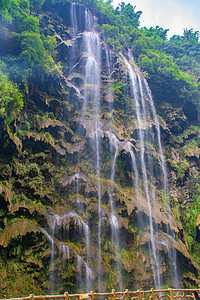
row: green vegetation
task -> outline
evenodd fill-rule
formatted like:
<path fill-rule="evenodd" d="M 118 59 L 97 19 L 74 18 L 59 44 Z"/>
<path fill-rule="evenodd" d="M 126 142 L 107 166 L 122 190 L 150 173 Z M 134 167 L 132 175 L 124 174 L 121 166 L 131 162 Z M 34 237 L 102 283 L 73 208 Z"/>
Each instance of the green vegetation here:
<path fill-rule="evenodd" d="M 18 117 L 23 107 L 23 96 L 19 89 L 18 88 L 13 82 L 9 81 L 6 75 L 4 75 L 0 70 L 0 117 L 4 119 L 6 125 L 8 125 Z"/>
<path fill-rule="evenodd" d="M 192 29 L 185 29 L 183 35 L 184 36 L 179 36 L 175 35 L 164 45 L 163 50 L 174 58 L 176 63 L 179 65 L 180 69 L 186 72 L 188 72 L 192 75 L 197 76 L 199 76 L 200 58 L 199 52 L 200 48 L 199 37 L 199 32 L 196 32 Z"/>
<path fill-rule="evenodd" d="M 24 82 L 27 86 L 29 81 L 33 78 L 36 73 L 42 78 L 41 76 L 48 76 L 48 73 L 54 72 L 58 74 L 56 65 L 54 61 L 56 54 L 55 48 L 56 48 L 56 38 L 51 36 L 46 36 L 40 33 L 39 23 L 39 19 L 35 16 L 35 12 L 30 9 L 30 7 L 34 8 L 33 1 L 29 2 L 29 0 L 12 0 L 6 2 L 1 9 L 1 22 L 3 22 L 3 29 L 0 36 L 2 42 L 6 41 L 6 45 L 1 56 L 2 60 L 5 61 L 8 66 L 7 71 L 9 78 L 20 83 Z M 40 6 L 42 5 L 43 1 L 34 1 L 34 3 Z M 7 21 L 4 20 L 6 14 Z M 7 45 L 10 45 L 9 49 L 7 49 Z M 11 26 L 8 24 L 11 23 Z M 7 34 L 5 34 L 7 30 Z"/>
<path fill-rule="evenodd" d="M 197 264 L 200 264 L 199 252 L 200 248 L 199 242 L 197 238 L 196 224 L 198 216 L 199 216 L 200 208 L 200 177 L 194 189 L 194 192 L 192 196 L 191 194 L 192 201 L 186 206 L 186 210 L 184 214 L 185 221 L 183 222 L 187 238 L 187 239 L 190 249 L 191 254 Z"/>
<path fill-rule="evenodd" d="M 177 177 L 180 179 L 184 177 L 185 176 L 185 172 L 188 170 L 189 166 L 190 166 L 188 161 L 185 159 L 183 160 L 181 160 L 176 163 L 172 164 L 172 166 L 176 169 L 177 173 Z"/>
<path fill-rule="evenodd" d="M 108 45 L 116 51 L 122 51 L 123 47 L 131 49 L 138 65 L 143 70 L 146 75 L 153 94 L 156 101 L 171 101 L 175 104 L 190 101 L 193 103 L 197 110 L 199 110 L 199 86 L 195 77 L 199 75 L 200 64 L 199 55 L 200 44 L 199 41 L 199 34 L 191 29 L 184 30 L 183 36 L 174 36 L 167 41 L 167 30 L 157 26 L 149 29 L 145 28 L 139 29 L 139 19 L 142 12 L 135 12 L 135 8 L 131 4 L 126 5 L 122 3 L 109 15 L 113 17 L 105 24 L 98 28 L 105 38 Z M 118 19 L 117 23 L 113 22 L 113 18 Z"/>

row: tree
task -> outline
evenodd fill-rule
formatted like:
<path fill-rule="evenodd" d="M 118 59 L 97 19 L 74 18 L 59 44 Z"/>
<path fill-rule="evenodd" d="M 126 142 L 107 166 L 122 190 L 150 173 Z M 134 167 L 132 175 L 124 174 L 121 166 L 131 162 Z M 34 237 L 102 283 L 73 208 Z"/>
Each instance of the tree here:
<path fill-rule="evenodd" d="M 184 29 L 183 40 L 184 41 L 194 45 L 197 44 L 198 44 L 199 38 L 199 31 L 195 31 L 192 29 Z"/>
<path fill-rule="evenodd" d="M 169 30 L 170 29 L 164 29 L 161 27 L 158 26 L 154 27 L 150 27 L 150 29 L 147 29 L 146 27 L 143 29 L 145 33 L 146 36 L 152 36 L 156 38 L 156 37 L 160 37 L 162 40 L 166 41 L 167 39 L 167 34 Z"/>
<path fill-rule="evenodd" d="M 43 69 L 48 69 L 54 67 L 54 63 L 53 58 L 50 56 L 55 53 L 56 41 L 54 37 L 50 37 L 48 36 L 46 37 L 42 36 L 38 33 L 25 31 L 20 34 L 15 34 L 15 38 L 19 41 L 20 49 L 19 59 L 24 63 L 26 68 L 30 68 L 39 67 Z"/>
<path fill-rule="evenodd" d="M 31 16 L 27 16 L 27 17 L 23 19 L 23 21 L 19 24 L 19 28 L 21 32 L 24 31 L 34 32 L 39 33 L 39 19 L 35 17 Z"/>
<path fill-rule="evenodd" d="M 135 12 L 135 7 L 133 7 L 130 3 L 126 5 L 125 4 L 123 1 L 116 9 L 115 12 L 118 16 L 119 15 L 124 25 L 130 25 L 136 28 L 140 25 L 139 19 L 142 13 L 141 11 Z"/>
<path fill-rule="evenodd" d="M 36 64 L 43 65 L 45 64 L 45 56 L 46 52 L 39 34 L 32 32 L 23 32 L 21 36 L 22 40 L 21 43 L 21 47 L 22 51 L 20 55 L 20 57 L 25 63 L 31 67 L 32 67 Z"/>

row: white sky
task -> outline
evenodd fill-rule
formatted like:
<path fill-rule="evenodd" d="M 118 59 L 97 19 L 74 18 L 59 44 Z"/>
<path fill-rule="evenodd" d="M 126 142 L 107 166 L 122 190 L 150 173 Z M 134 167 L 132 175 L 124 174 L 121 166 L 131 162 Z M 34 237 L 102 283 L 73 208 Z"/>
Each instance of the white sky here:
<path fill-rule="evenodd" d="M 129 3 L 133 6 L 136 6 L 135 11 L 142 11 L 142 14 L 140 18 L 140 23 L 141 27 L 145 27 L 150 28 L 158 25 L 164 29 L 169 29 L 168 34 L 168 38 L 174 34 L 183 35 L 183 28 L 191 29 L 192 28 L 196 31 L 200 31 L 200 0 L 120 0 L 114 0 L 111 4 L 115 7 L 122 2 Z"/>

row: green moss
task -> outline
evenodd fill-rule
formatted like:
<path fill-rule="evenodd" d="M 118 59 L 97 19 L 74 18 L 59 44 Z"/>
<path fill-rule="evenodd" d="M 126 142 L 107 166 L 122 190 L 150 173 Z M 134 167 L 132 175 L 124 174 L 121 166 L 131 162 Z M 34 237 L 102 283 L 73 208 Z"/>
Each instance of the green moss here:
<path fill-rule="evenodd" d="M 43 276 L 42 271 L 39 275 L 38 273 L 32 269 L 27 272 L 27 264 L 17 262 L 17 261 L 13 260 L 9 260 L 9 264 L 1 262 L 0 272 L 1 276 L 0 283 L 3 288 L 0 292 L 0 295 L 2 298 L 7 297 L 22 297 L 30 295 L 30 291 L 36 295 L 45 293 L 44 292 L 44 283 L 42 288 L 40 281 L 44 279 Z"/>
<path fill-rule="evenodd" d="M 185 172 L 190 168 L 190 166 L 189 162 L 185 159 L 180 160 L 176 161 L 171 159 L 169 161 L 174 170 L 176 171 L 177 175 L 178 178 L 181 179 L 185 176 Z"/>
<path fill-rule="evenodd" d="M 121 259 L 122 263 L 123 264 L 125 269 L 129 272 L 136 266 L 136 263 L 137 259 L 135 253 L 133 251 L 129 251 L 124 249 L 123 248 L 120 252 Z"/>
<path fill-rule="evenodd" d="M 198 141 L 194 139 L 193 139 L 189 141 L 183 146 L 183 152 L 186 157 L 194 157 L 199 158 L 200 156 L 200 148 L 199 144 L 200 145 L 199 141 Z"/>
<path fill-rule="evenodd" d="M 174 217 L 175 217 L 175 219 L 180 221 L 181 217 L 181 215 L 179 209 L 179 204 L 178 199 L 174 197 L 173 200 L 174 201 L 171 201 L 172 212 Z"/>

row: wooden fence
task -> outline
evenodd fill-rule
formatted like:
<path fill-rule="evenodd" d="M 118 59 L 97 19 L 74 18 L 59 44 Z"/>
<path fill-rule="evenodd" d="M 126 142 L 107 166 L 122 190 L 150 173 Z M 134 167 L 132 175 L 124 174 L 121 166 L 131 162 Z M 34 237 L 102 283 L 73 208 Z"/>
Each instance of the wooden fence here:
<path fill-rule="evenodd" d="M 57 300 L 61 299 L 66 300 L 70 300 L 71 298 L 75 298 L 79 300 L 84 299 L 94 300 L 95 299 L 120 300 L 164 300 L 168 299 L 173 300 L 181 300 L 186 299 L 190 300 L 190 298 L 196 300 L 200 300 L 200 289 L 152 289 L 147 291 L 139 291 L 141 290 L 133 291 L 126 290 L 123 292 L 118 292 L 114 290 L 109 293 L 96 293 L 92 291 L 90 293 L 80 294 L 68 294 L 67 292 L 62 295 L 51 295 L 35 296 L 34 294 L 30 294 L 28 297 L 18 298 L 10 298 L 10 300 Z M 4 300 L 9 300 L 7 299 L 1 299 Z"/>

